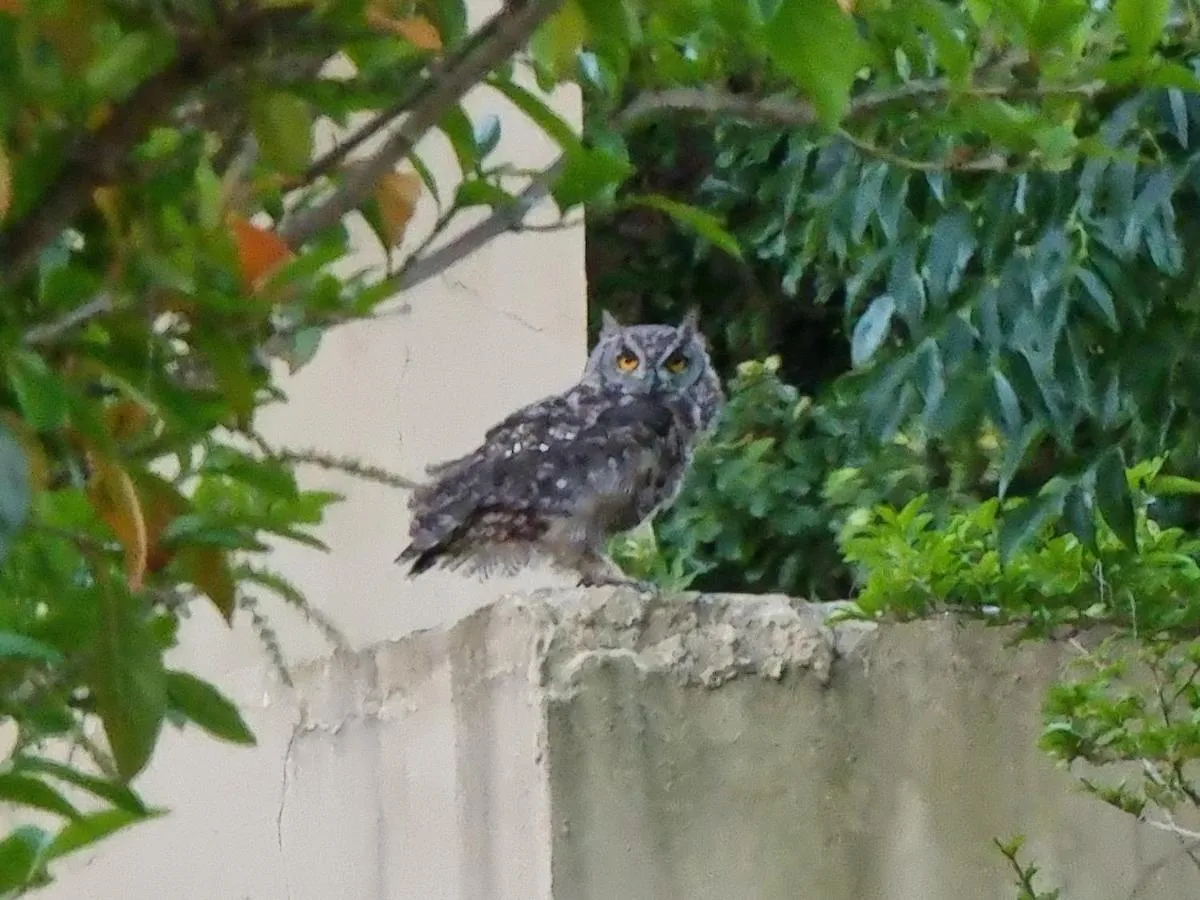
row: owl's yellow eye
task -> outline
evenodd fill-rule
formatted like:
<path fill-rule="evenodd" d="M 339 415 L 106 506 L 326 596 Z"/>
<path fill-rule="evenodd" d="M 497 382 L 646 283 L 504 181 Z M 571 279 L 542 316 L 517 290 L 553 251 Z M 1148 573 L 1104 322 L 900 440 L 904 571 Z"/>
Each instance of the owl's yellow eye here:
<path fill-rule="evenodd" d="M 687 369 L 689 364 L 688 358 L 682 354 L 674 354 L 665 361 L 665 367 L 670 373 L 675 374 L 681 373 Z"/>
<path fill-rule="evenodd" d="M 637 369 L 639 365 L 639 360 L 635 355 L 626 351 L 619 354 L 616 360 L 616 364 L 619 370 L 623 372 L 631 372 Z"/>

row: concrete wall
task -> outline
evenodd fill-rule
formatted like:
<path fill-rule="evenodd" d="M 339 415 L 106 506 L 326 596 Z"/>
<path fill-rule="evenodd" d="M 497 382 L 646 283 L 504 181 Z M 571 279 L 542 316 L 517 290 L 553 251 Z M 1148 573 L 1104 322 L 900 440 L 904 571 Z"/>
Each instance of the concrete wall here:
<path fill-rule="evenodd" d="M 574 649 L 581 635 L 603 635 L 574 653 L 569 678 L 553 677 L 547 707 L 553 830 L 554 900 L 761 898 L 765 900 L 1014 900 L 1011 872 L 991 841 L 1026 833 L 1028 858 L 1045 872 L 1042 888 L 1061 887 L 1064 900 L 1200 897 L 1200 875 L 1174 840 L 1078 791 L 1074 781 L 1037 750 L 1043 692 L 1071 651 L 1046 645 L 1005 646 L 1005 632 L 949 619 L 888 627 L 875 632 L 822 630 L 812 609 L 790 609 L 782 598 L 697 598 L 660 606 L 614 596 L 579 621 L 565 617 L 557 638 Z M 765 676 L 723 680 L 731 669 Z M 715 668 L 717 689 L 698 687 Z"/>
<path fill-rule="evenodd" d="M 646 599 L 629 591 L 546 591 L 505 597 L 456 623 L 301 666 L 294 692 L 244 681 L 236 694 L 264 742 L 256 753 L 173 739 L 146 787 L 151 795 L 189 779 L 168 823 L 143 826 L 106 848 L 50 896 L 182 900 L 643 900 L 1014 900 L 1016 892 L 991 839 L 1024 832 L 1029 856 L 1068 900 L 1182 900 L 1200 895 L 1200 876 L 1172 839 L 1086 796 L 1035 747 L 1042 691 L 1069 651 L 1053 646 L 1006 647 L 1006 633 L 948 619 L 884 628 L 825 624 L 824 611 L 778 597 L 704 596 Z"/>

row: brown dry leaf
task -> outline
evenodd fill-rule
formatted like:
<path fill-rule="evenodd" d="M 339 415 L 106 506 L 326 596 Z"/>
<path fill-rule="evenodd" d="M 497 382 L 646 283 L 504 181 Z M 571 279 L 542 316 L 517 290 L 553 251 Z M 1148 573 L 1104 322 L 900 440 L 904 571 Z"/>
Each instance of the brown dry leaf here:
<path fill-rule="evenodd" d="M 422 16 L 406 16 L 402 18 L 393 17 L 384 0 L 377 0 L 367 9 L 366 16 L 368 24 L 375 29 L 393 34 L 403 38 L 420 50 L 439 51 L 444 48 L 439 31 L 428 19 Z"/>
<path fill-rule="evenodd" d="M 0 221 L 3 220 L 10 206 L 12 197 L 11 164 L 4 146 L 0 143 Z"/>
<path fill-rule="evenodd" d="M 434 51 L 440 51 L 443 47 L 440 34 L 435 26 L 427 19 L 421 16 L 415 16 L 400 20 L 395 23 L 395 29 L 399 34 L 419 49 Z"/>
<path fill-rule="evenodd" d="M 85 122 L 85 127 L 90 131 L 97 131 L 107 123 L 111 117 L 113 111 L 113 107 L 111 103 L 104 101 L 91 109 L 88 113 Z"/>
<path fill-rule="evenodd" d="M 117 188 L 109 186 L 103 186 L 94 189 L 92 193 L 93 201 L 109 228 L 115 235 L 121 233 L 120 196 L 120 192 Z"/>
<path fill-rule="evenodd" d="M 93 473 L 88 486 L 89 499 L 101 519 L 107 524 L 124 548 L 126 577 L 131 588 L 136 591 L 141 589 L 147 569 L 148 539 L 146 524 L 140 500 L 130 475 L 116 462 L 93 453 L 90 460 Z"/>
<path fill-rule="evenodd" d="M 126 399 L 107 406 L 104 412 L 104 420 L 108 432 L 118 441 L 126 440 L 135 436 L 142 432 L 149 422 L 150 416 L 148 410 L 141 404 L 135 401 Z"/>
<path fill-rule="evenodd" d="M 283 239 L 273 232 L 254 225 L 243 217 L 231 215 L 226 219 L 233 232 L 244 284 L 247 290 L 253 293 L 257 291 L 261 284 L 283 264 L 292 258 L 291 250 Z"/>
<path fill-rule="evenodd" d="M 41 37 L 53 46 L 61 63 L 68 75 L 80 76 L 92 61 L 96 48 L 96 25 L 102 21 L 103 5 L 91 0 L 58 0 L 47 13 L 39 16 L 38 29 Z M 92 125 L 89 118 L 88 128 L 97 127 Z M 92 115 L 97 114 L 94 108 Z"/>
<path fill-rule="evenodd" d="M 403 240 L 405 232 L 413 217 L 423 189 L 423 184 L 419 176 L 413 172 L 399 172 L 393 171 L 384 175 L 376 185 L 375 198 L 379 208 L 382 225 L 389 248 L 398 246 Z"/>
<path fill-rule="evenodd" d="M 180 567 L 184 576 L 210 599 L 227 623 L 231 622 L 236 606 L 236 583 L 227 553 L 215 547 L 205 547 L 193 545 L 182 549 L 179 554 Z"/>
<path fill-rule="evenodd" d="M 175 518 L 186 513 L 190 505 L 188 500 L 173 484 L 157 475 L 144 472 L 138 476 L 137 488 L 143 504 L 143 513 L 147 536 L 147 570 L 152 573 L 159 572 L 169 564 L 174 555 L 174 549 L 162 546 L 161 538 L 164 531 Z"/>
<path fill-rule="evenodd" d="M 15 14 L 21 14 L 24 10 L 24 6 L 22 0 L 0 0 L 0 12 L 5 12 Z"/>

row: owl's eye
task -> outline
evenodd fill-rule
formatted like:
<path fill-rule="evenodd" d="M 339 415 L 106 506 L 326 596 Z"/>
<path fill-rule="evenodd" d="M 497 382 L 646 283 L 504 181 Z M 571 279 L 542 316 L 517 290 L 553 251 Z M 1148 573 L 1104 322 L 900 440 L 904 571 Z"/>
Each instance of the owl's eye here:
<path fill-rule="evenodd" d="M 627 351 L 623 351 L 616 357 L 616 364 L 619 370 L 623 372 L 631 372 L 637 369 L 639 365 L 639 361 L 637 356 Z"/>
<path fill-rule="evenodd" d="M 689 365 L 689 360 L 683 353 L 674 353 L 665 362 L 665 367 L 670 373 L 675 374 L 681 373 L 687 369 Z"/>

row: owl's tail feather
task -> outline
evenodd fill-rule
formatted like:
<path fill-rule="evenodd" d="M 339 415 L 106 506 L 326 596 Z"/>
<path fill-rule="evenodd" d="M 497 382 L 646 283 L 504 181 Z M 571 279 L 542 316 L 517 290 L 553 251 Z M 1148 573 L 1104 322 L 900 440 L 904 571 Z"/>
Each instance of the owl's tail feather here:
<path fill-rule="evenodd" d="M 426 571 L 436 565 L 445 548 L 438 546 L 425 549 L 421 549 L 410 543 L 395 559 L 395 563 L 411 562 L 408 572 L 409 577 L 414 577 Z"/>

